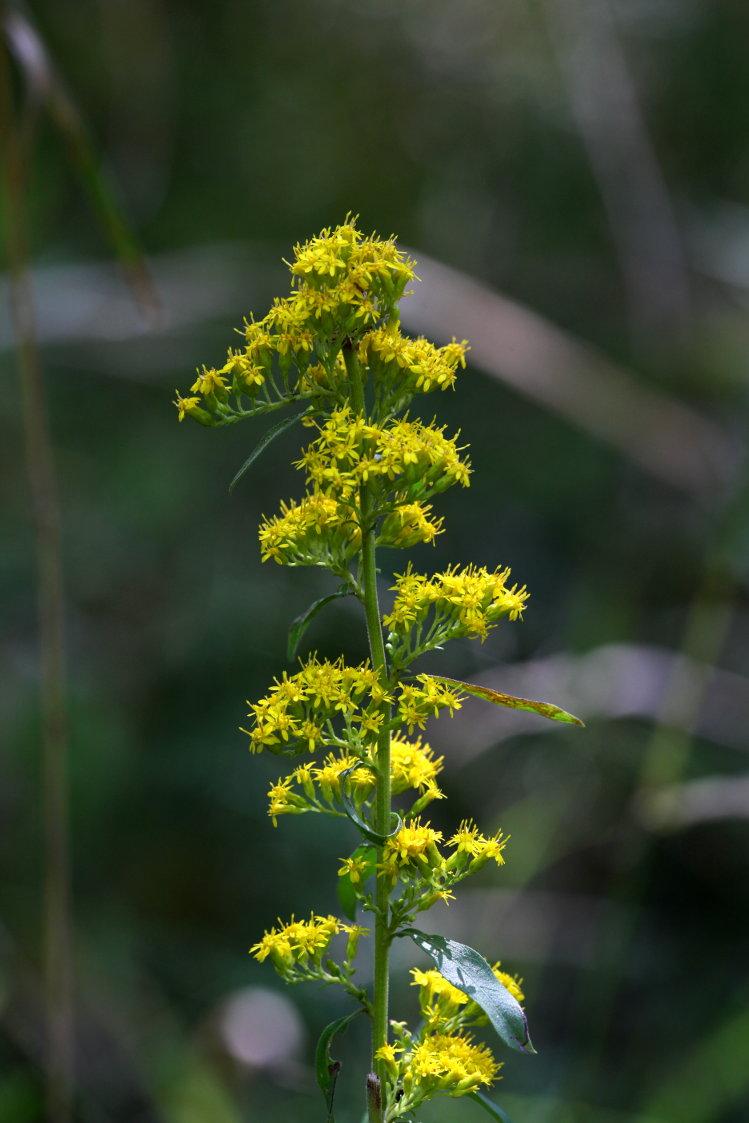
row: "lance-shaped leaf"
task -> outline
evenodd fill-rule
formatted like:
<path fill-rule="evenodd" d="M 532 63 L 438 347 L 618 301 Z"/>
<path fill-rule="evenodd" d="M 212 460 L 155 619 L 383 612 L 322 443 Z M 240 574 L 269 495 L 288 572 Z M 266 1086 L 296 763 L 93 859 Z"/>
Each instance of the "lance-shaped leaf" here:
<path fill-rule="evenodd" d="M 326 605 L 335 599 L 352 594 L 349 586 L 343 584 L 337 591 L 317 600 L 303 613 L 294 619 L 289 630 L 287 649 L 287 658 L 291 661 L 294 657 L 303 633 L 314 618 Z"/>
<path fill-rule="evenodd" d="M 237 472 L 229 486 L 230 492 L 239 480 L 275 438 L 292 426 L 304 416 L 307 411 L 306 409 L 281 421 L 267 431 Z"/>
<path fill-rule="evenodd" d="M 334 1123 L 333 1105 L 337 1080 L 341 1066 L 340 1062 L 333 1059 L 330 1052 L 330 1047 L 335 1036 L 363 1011 L 357 1009 L 353 1013 L 332 1022 L 324 1029 L 319 1039 L 316 1051 L 315 1066 L 317 1082 L 324 1096 L 328 1113 L 327 1118 L 327 1123 Z"/>
<path fill-rule="evenodd" d="M 341 801 L 345 812 L 351 821 L 355 824 L 365 837 L 376 844 L 381 845 L 396 834 L 402 825 L 402 818 L 395 812 L 391 812 L 391 820 L 395 819 L 395 825 L 389 833 L 385 834 L 380 833 L 369 823 L 364 820 L 357 809 L 349 793 L 345 791 L 344 782 L 358 767 L 371 767 L 362 761 L 358 761 L 352 766 L 344 770 L 340 776 Z"/>
<path fill-rule="evenodd" d="M 356 920 L 357 897 L 350 874 L 347 870 L 339 876 L 337 889 L 339 904 L 344 915 L 351 920 Z M 351 859 L 358 859 L 362 868 L 360 881 L 364 881 L 376 871 L 377 855 L 375 847 L 367 844 L 361 844 L 352 852 Z"/>
<path fill-rule="evenodd" d="M 475 1091 L 469 1094 L 469 1098 L 480 1104 L 487 1112 L 491 1116 L 502 1123 L 512 1123 L 509 1115 L 501 1108 L 484 1094 L 479 1091 Z"/>
<path fill-rule="evenodd" d="M 493 1027 L 504 1042 L 515 1050 L 528 1053 L 535 1053 L 529 1035 L 526 1016 L 518 1002 L 495 976 L 489 963 L 473 948 L 438 935 L 427 934 L 417 929 L 409 929 L 401 933 L 409 937 L 432 958 L 440 974 L 476 1002 L 487 1015 Z"/>
<path fill-rule="evenodd" d="M 515 709 L 531 711 L 550 720 L 568 723 L 584 727 L 584 722 L 575 716 L 553 704 L 504 694 L 482 686 L 468 683 L 445 676 L 430 675 L 425 676 L 458 688 L 468 694 L 495 704 Z"/>

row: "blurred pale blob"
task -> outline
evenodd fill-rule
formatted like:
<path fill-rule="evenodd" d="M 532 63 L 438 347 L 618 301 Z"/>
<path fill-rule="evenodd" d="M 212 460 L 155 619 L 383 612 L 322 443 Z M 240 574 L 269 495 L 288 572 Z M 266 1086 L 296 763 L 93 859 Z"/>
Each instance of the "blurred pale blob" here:
<path fill-rule="evenodd" d="M 250 987 L 234 993 L 222 1003 L 218 1013 L 218 1028 L 221 1039 L 229 1055 L 237 1062 L 251 1068 L 282 1068 L 296 1059 L 302 1050 L 305 1035 L 301 1018 L 294 1003 L 284 995 L 262 987 Z"/>

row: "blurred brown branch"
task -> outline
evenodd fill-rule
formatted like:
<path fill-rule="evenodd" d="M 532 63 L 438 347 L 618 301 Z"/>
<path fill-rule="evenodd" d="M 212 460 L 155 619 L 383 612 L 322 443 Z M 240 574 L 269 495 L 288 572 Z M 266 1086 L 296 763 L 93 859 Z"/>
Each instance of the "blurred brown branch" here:
<path fill-rule="evenodd" d="M 641 792 L 635 804 L 635 809 L 643 825 L 651 829 L 662 830 L 682 829 L 695 824 L 723 819 L 749 819 L 749 776 L 711 776 L 696 780 L 664 786 L 659 789 Z"/>
<path fill-rule="evenodd" d="M 447 343 L 446 324 L 452 335 L 471 341 L 470 363 L 613 446 L 653 476 L 705 502 L 720 497 L 737 472 L 742 451 L 721 427 L 677 400 L 638 382 L 635 376 L 531 310 L 495 292 L 466 275 L 417 253 L 420 277 L 426 282 L 402 303 L 405 325 Z"/>
<path fill-rule="evenodd" d="M 661 330 L 683 330 L 689 322 L 690 296 L 684 249 L 668 191 L 638 98 L 637 91 L 618 32 L 615 17 L 605 0 L 544 0 L 542 7 L 568 93 L 572 113 L 604 203 L 617 252 L 635 326 Z"/>

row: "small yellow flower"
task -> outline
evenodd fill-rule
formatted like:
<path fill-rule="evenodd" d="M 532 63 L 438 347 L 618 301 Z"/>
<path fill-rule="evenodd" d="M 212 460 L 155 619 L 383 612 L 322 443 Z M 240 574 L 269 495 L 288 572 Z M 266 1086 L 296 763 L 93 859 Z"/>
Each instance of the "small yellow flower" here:
<path fill-rule="evenodd" d="M 397 1055 L 397 1051 L 402 1051 L 402 1047 L 396 1046 L 392 1044 L 385 1044 L 377 1049 L 374 1055 L 375 1059 L 383 1060 L 386 1067 L 391 1076 L 397 1077 L 399 1069 Z"/>
<path fill-rule="evenodd" d="M 455 835 L 447 841 L 447 845 L 454 847 L 458 858 L 463 854 L 471 858 L 469 872 L 473 872 L 478 869 L 488 861 L 493 859 L 498 866 L 504 865 L 503 851 L 509 840 L 500 830 L 493 836 L 488 837 L 481 834 L 475 824 L 469 820 L 464 820 Z"/>
<path fill-rule="evenodd" d="M 427 824 L 423 825 L 417 816 L 401 827 L 395 835 L 387 840 L 383 849 L 382 867 L 388 870 L 394 881 L 400 872 L 409 871 L 426 875 L 429 870 L 440 868 L 444 862 L 436 845 L 443 837 L 441 832 L 435 830 Z"/>
<path fill-rule="evenodd" d="M 364 857 L 359 856 L 345 859 L 341 859 L 342 867 L 338 872 L 338 876 L 343 876 L 348 875 L 352 884 L 357 884 L 363 881 L 373 872 L 371 863 L 367 861 Z"/>
<path fill-rule="evenodd" d="M 345 956 L 346 960 L 350 962 L 355 958 L 359 941 L 361 937 L 369 934 L 369 929 L 355 924 L 347 927 L 348 936 Z"/>
<path fill-rule="evenodd" d="M 181 397 L 176 390 L 177 397 L 173 404 L 178 408 L 178 421 L 183 421 L 185 416 L 193 413 L 199 405 L 201 399 L 195 396 L 189 397 Z"/>
<path fill-rule="evenodd" d="M 269 800 L 268 814 L 272 820 L 273 826 L 277 827 L 277 816 L 284 814 L 299 814 L 311 809 L 307 799 L 303 796 L 291 790 L 291 786 L 294 781 L 294 776 L 289 776 L 271 785 L 268 792 Z"/>
<path fill-rule="evenodd" d="M 220 398 L 224 398 L 226 394 L 228 383 L 220 372 L 214 369 L 203 368 L 191 388 L 192 392 L 198 392 L 204 396 L 214 395 Z"/>

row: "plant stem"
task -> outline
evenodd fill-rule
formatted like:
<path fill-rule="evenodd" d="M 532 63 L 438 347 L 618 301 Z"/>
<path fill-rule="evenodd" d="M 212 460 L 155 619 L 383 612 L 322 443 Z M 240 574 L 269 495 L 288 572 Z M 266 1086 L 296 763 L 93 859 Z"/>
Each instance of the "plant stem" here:
<path fill-rule="evenodd" d="M 376 535 L 372 511 L 372 500 L 369 487 L 363 483 L 360 492 L 360 502 L 362 537 L 362 576 L 366 622 L 373 670 L 377 671 L 384 687 L 387 683 L 388 669 L 378 601 L 375 539 Z M 372 1048 L 374 1053 L 387 1042 L 388 1024 L 389 968 L 390 929 L 389 920 L 390 878 L 379 860 L 375 896 L 374 973 Z M 379 735 L 377 745 L 377 779 L 374 829 L 383 836 L 389 832 L 391 815 L 390 734 L 389 729 L 390 707 L 383 703 L 383 732 Z M 353 348 L 346 345 L 343 352 L 351 387 L 351 399 L 354 410 L 362 416 L 367 416 L 361 368 Z M 373 1057 L 373 1070 L 379 1078 L 381 1102 L 376 1113 L 370 1096 L 369 1110 L 370 1123 L 379 1123 L 387 1106 L 385 1102 L 386 1074 L 384 1062 Z"/>
<path fill-rule="evenodd" d="M 64 648 L 60 508 L 37 337 L 29 268 L 28 225 L 24 200 L 26 185 L 26 155 L 12 100 L 12 90 L 5 44 L 0 42 L 0 140 L 11 311 L 17 348 L 32 521 L 36 536 L 42 738 L 42 771 L 44 838 L 44 932 L 47 1102 L 45 1116 L 52 1123 L 68 1123 L 72 1116 L 74 1064 L 74 1018 L 69 840 L 68 775 L 68 736 Z M 4 6 L 0 6 L 0 19 L 6 15 Z"/>

